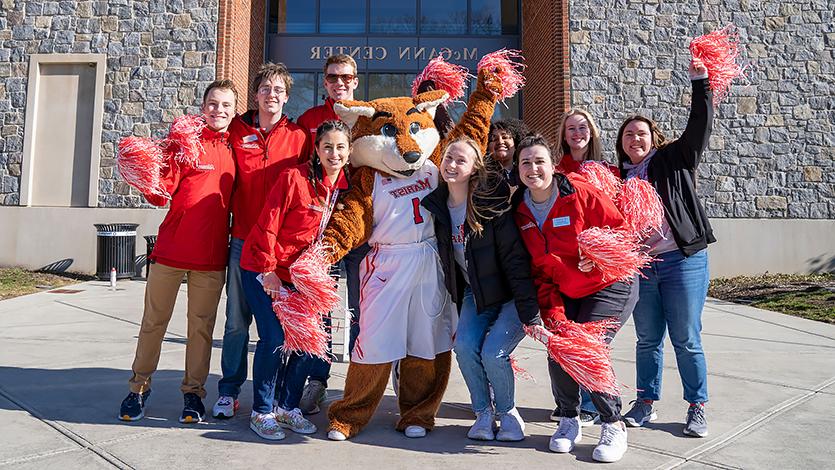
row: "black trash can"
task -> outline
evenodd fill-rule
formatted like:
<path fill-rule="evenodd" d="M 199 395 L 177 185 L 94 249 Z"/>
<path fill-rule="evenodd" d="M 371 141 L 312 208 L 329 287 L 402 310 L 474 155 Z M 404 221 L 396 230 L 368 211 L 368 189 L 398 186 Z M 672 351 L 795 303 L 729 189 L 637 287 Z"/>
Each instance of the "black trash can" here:
<path fill-rule="evenodd" d="M 146 243 L 146 256 L 145 273 L 145 277 L 147 280 L 150 265 L 152 262 L 150 258 L 155 245 L 157 239 L 157 235 L 150 235 L 148 236 L 144 236 Z"/>
<path fill-rule="evenodd" d="M 101 280 L 109 280 L 112 267 L 116 269 L 116 275 L 117 279 L 131 278 L 135 273 L 136 230 L 139 224 L 114 223 L 116 224 L 94 224 L 97 230 L 97 248 L 96 277 Z"/>

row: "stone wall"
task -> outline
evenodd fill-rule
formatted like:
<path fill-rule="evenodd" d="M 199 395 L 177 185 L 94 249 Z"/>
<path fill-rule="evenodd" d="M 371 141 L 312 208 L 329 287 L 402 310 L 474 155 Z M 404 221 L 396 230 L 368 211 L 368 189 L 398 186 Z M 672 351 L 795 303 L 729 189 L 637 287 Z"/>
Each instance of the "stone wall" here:
<path fill-rule="evenodd" d="M 127 134 L 160 136 L 175 117 L 185 112 L 198 112 L 202 89 L 215 78 L 218 10 L 217 0 L 170 0 L 46 1 L 0 0 L 0 164 L 0 204 L 15 205 L 19 202 L 19 184 L 23 146 L 29 55 L 57 53 L 107 53 L 107 63 L 99 183 L 99 207 L 138 207 L 143 200 L 136 191 L 116 179 L 114 153 L 116 141 Z"/>
<path fill-rule="evenodd" d="M 731 23 L 737 26 L 742 42 L 746 47 L 745 59 L 751 62 L 747 81 L 734 86 L 729 97 L 717 109 L 713 135 L 699 170 L 699 190 L 709 216 L 735 218 L 835 218 L 835 58 L 835 33 L 833 29 L 833 4 L 831 0 L 786 1 L 710 0 L 695 2 L 688 0 L 571 0 L 570 5 L 571 78 L 573 106 L 589 108 L 602 130 L 607 157 L 614 161 L 614 139 L 625 115 L 638 112 L 655 118 L 669 138 L 679 136 L 687 120 L 690 92 L 687 74 L 689 39 Z"/>

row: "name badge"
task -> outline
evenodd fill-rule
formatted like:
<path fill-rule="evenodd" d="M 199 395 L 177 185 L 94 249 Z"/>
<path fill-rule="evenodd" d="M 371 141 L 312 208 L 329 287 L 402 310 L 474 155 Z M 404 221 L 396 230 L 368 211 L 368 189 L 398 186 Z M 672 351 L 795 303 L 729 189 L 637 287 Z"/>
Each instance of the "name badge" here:
<path fill-rule="evenodd" d="M 210 171 L 215 169 L 214 165 L 210 163 L 202 164 L 202 163 L 197 166 L 197 170 L 204 171 Z"/>
<path fill-rule="evenodd" d="M 521 231 L 522 229 L 523 231 L 528 229 L 535 228 L 536 226 L 536 224 L 532 222 L 530 222 L 521 227 Z"/>
<path fill-rule="evenodd" d="M 242 142 L 244 143 L 248 143 L 257 141 L 258 140 L 258 136 L 255 134 L 250 134 L 252 135 L 248 135 L 242 138 Z"/>
<path fill-rule="evenodd" d="M 552 226 L 556 228 L 557 227 L 569 226 L 570 224 L 570 218 L 569 216 L 566 216 L 562 217 L 552 218 Z"/>

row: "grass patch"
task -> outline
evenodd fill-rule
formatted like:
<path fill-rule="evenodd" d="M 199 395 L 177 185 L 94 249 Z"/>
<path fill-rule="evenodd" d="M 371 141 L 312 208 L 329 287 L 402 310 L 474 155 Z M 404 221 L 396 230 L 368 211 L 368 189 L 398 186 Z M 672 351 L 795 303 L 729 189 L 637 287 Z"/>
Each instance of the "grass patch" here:
<path fill-rule="evenodd" d="M 36 272 L 17 267 L 0 268 L 0 300 L 2 300 L 73 284 L 93 279 L 95 277 L 76 273 L 67 273 L 55 274 L 40 272 Z"/>
<path fill-rule="evenodd" d="M 711 281 L 708 295 L 712 297 L 818 321 L 835 324 L 835 274 L 794 275 L 784 274 L 767 274 L 759 276 L 740 276 L 732 278 L 722 278 Z"/>

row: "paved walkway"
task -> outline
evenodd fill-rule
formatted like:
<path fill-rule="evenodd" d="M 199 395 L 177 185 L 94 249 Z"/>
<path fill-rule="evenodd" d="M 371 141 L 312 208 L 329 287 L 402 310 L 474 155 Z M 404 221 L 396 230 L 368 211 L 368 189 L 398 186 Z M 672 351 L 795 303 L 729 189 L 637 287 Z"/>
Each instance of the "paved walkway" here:
<path fill-rule="evenodd" d="M 517 381 L 517 403 L 527 424 L 527 438 L 519 443 L 480 443 L 464 437 L 472 419 L 466 387 L 455 368 L 435 430 L 425 439 L 411 440 L 395 432 L 396 402 L 390 389 L 370 427 L 354 440 L 343 443 L 328 442 L 323 432 L 307 437 L 291 434 L 284 441 L 267 443 L 249 431 L 246 416 L 182 427 L 177 421 L 182 404 L 179 388 L 183 368 L 185 335 L 184 294 L 167 334 L 146 420 L 124 425 L 116 419 L 119 403 L 125 394 L 142 310 L 143 282 L 123 281 L 111 292 L 104 283 L 92 282 L 72 287 L 78 293 L 41 293 L 0 302 L 0 467 L 45 468 L 267 468 L 421 468 L 591 468 L 591 452 L 598 437 L 599 427 L 588 428 L 584 440 L 572 455 L 558 455 L 548 452 L 548 439 L 556 427 L 547 419 L 552 406 L 543 348 L 526 338 L 514 354 L 536 381 Z M 686 410 L 671 348 L 667 347 L 664 400 L 658 403 L 659 420 L 646 428 L 629 430 L 630 451 L 613 468 L 834 468 L 835 448 L 830 441 L 835 405 L 835 326 L 709 299 L 704 315 L 704 342 L 708 358 L 711 401 L 707 409 L 711 435 L 704 439 L 685 438 L 681 432 Z M 616 373 L 627 385 L 634 386 L 634 329 L 630 322 L 613 342 Z M 214 335 L 216 339 L 206 405 L 210 406 L 216 398 L 223 316 L 222 312 Z M 340 396 L 347 364 L 334 363 L 329 402 Z M 249 382 L 242 393 L 242 408 L 247 414 L 252 400 Z M 324 412 L 312 419 L 321 429 L 327 425 Z"/>

